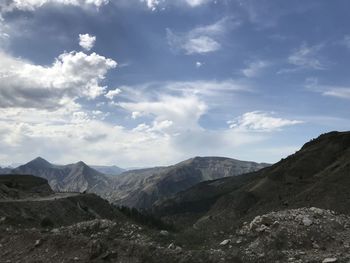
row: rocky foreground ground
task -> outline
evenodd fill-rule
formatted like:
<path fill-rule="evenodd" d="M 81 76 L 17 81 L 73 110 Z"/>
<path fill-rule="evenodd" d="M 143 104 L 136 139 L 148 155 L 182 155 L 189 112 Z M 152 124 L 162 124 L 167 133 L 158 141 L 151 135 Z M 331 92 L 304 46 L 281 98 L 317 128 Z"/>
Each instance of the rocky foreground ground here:
<path fill-rule="evenodd" d="M 255 218 L 250 222 L 246 222 L 234 233 L 225 233 L 220 237 L 222 241 L 194 249 L 179 245 L 177 241 L 181 234 L 155 230 L 129 221 L 117 221 L 97 219 L 57 228 L 20 228 L 7 225 L 4 217 L 0 219 L 0 262 L 136 262 L 282 262 L 350 262 L 350 217 L 336 214 L 332 211 L 315 208 L 302 208 L 269 213 Z"/>

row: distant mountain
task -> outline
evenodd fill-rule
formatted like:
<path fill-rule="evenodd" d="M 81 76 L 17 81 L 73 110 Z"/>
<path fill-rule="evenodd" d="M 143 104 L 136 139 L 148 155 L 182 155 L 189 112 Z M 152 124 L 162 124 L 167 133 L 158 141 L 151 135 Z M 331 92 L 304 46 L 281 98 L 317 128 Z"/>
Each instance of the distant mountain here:
<path fill-rule="evenodd" d="M 162 217 L 173 220 L 181 219 L 190 224 L 196 222 L 195 226 L 204 228 L 213 232 L 213 226 L 233 227 L 239 223 L 251 219 L 256 215 L 288 208 L 308 207 L 313 206 L 349 214 L 350 210 L 350 132 L 332 132 L 320 136 L 304 145 L 299 151 L 274 165 L 253 173 L 211 181 L 203 182 L 177 194 L 173 198 L 157 203 L 154 207 L 154 212 Z"/>
<path fill-rule="evenodd" d="M 109 178 L 105 175 L 99 172 L 82 162 L 66 165 L 58 165 L 52 164 L 40 157 L 39 157 L 31 161 L 12 170 L 12 173 L 19 174 L 30 174 L 47 179 L 50 185 L 54 191 L 64 191 L 81 192 L 86 191 L 95 193 L 105 197 L 105 193 L 111 191 L 111 183 Z"/>
<path fill-rule="evenodd" d="M 158 201 L 169 197 L 179 192 L 189 188 L 198 183 L 203 181 L 226 177 L 230 176 L 234 176 L 258 170 L 269 165 L 267 164 L 261 164 L 220 157 L 196 157 L 172 166 L 152 168 L 130 171 L 126 172 L 115 178 L 114 185 L 114 191 L 112 199 L 116 204 L 143 209 L 150 209 L 154 203 Z"/>
<path fill-rule="evenodd" d="M 117 166 L 104 166 L 90 165 L 90 167 L 104 174 L 109 175 L 119 175 L 127 170 L 122 168 L 121 168 Z"/>
<path fill-rule="evenodd" d="M 0 174 L 6 174 L 10 173 L 12 169 L 7 167 L 4 168 L 0 167 Z"/>

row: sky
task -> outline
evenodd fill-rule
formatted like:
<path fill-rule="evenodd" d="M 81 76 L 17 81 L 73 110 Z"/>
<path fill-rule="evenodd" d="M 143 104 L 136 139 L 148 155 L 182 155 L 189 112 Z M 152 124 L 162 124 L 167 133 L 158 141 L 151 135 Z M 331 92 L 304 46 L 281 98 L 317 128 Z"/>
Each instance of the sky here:
<path fill-rule="evenodd" d="M 0 3 L 0 164 L 24 163 L 40 155 L 53 163 L 70 163 L 82 160 L 90 164 L 140 167 L 171 164 L 196 156 L 224 156 L 244 160 L 274 163 L 298 150 L 304 143 L 323 133 L 335 130 L 342 131 L 350 129 L 350 31 L 349 0 L 343 0 L 214 0 L 7 0 Z"/>

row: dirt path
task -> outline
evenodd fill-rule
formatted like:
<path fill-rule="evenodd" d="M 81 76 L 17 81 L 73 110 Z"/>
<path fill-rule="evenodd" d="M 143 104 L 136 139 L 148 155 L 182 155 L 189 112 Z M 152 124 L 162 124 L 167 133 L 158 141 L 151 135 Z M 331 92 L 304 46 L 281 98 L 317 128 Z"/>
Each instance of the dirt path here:
<path fill-rule="evenodd" d="M 49 201 L 66 198 L 80 195 L 80 193 L 55 193 L 55 194 L 47 196 L 39 197 L 32 197 L 20 199 L 6 199 L 0 200 L 0 203 L 19 202 L 36 202 L 45 201 Z"/>

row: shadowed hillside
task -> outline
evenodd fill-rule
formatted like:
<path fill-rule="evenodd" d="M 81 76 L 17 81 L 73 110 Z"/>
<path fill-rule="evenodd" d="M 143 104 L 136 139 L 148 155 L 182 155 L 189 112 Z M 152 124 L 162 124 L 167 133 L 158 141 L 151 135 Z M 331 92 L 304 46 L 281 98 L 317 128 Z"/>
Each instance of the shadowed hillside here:
<path fill-rule="evenodd" d="M 262 164 L 221 157 L 195 157 L 172 166 L 130 171 L 122 174 L 115 179 L 115 188 L 114 197 L 109 199 L 115 200 L 116 204 L 144 209 L 150 209 L 155 202 L 169 197 L 179 192 L 187 189 L 203 181 L 226 177 L 230 176 L 234 176 L 258 170 L 269 165 L 267 164 Z"/>
<path fill-rule="evenodd" d="M 332 209 L 342 213 L 350 213 L 350 194 L 348 190 L 350 186 L 350 132 L 332 132 L 323 135 L 307 143 L 296 153 L 270 167 L 249 174 L 201 183 L 185 191 L 178 193 L 175 197 L 156 204 L 154 210 L 157 214 L 169 219 L 196 223 L 196 227 L 225 226 L 229 223 L 231 227 L 242 221 L 259 214 L 282 209 L 309 206 L 315 206 L 328 209 Z"/>

